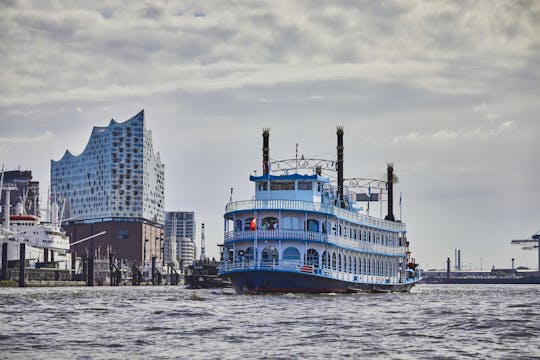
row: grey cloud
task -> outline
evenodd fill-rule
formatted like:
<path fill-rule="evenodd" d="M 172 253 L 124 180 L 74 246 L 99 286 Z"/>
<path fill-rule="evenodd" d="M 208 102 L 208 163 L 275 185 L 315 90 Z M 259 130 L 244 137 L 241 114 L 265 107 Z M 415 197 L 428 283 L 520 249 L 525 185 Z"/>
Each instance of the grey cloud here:
<path fill-rule="evenodd" d="M 153 5 L 147 5 L 145 9 L 142 10 L 141 15 L 143 18 L 150 19 L 159 19 L 163 13 L 163 9 Z"/>

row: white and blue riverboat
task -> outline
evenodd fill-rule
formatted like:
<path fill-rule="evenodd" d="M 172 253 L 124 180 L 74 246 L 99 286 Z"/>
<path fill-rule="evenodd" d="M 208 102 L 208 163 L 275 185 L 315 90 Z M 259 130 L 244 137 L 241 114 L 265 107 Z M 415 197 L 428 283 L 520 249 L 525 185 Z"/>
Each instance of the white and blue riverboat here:
<path fill-rule="evenodd" d="M 219 276 L 228 277 L 236 291 L 253 293 L 282 292 L 343 293 L 364 291 L 373 292 L 409 291 L 420 278 L 415 262 L 410 257 L 405 224 L 393 217 L 393 164 L 388 164 L 386 181 L 373 179 L 343 179 L 343 128 L 337 127 L 337 161 L 304 158 L 269 162 L 269 129 L 263 130 L 263 174 L 259 176 L 249 176 L 255 187 L 255 199 L 245 201 L 229 202 L 226 206 L 224 217 L 224 246 L 223 261 L 219 267 Z M 381 200 L 383 194 L 387 196 L 388 212 L 385 218 L 370 216 L 362 206 Z M 323 171 L 337 173 L 337 182 L 323 175 Z M 353 193 L 358 188 L 368 188 L 368 193 Z M 372 189 L 380 188 L 379 193 L 371 194 Z"/>

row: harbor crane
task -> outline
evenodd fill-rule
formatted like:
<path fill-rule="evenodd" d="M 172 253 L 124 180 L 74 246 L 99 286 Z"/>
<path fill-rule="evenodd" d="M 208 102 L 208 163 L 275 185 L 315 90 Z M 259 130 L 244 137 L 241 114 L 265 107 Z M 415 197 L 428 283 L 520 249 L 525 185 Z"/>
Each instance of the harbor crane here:
<path fill-rule="evenodd" d="M 526 239 L 516 239 L 511 241 L 511 244 L 516 245 L 521 245 L 523 250 L 533 250 L 537 249 L 538 251 L 538 268 L 540 272 L 540 231 L 537 232 Z"/>

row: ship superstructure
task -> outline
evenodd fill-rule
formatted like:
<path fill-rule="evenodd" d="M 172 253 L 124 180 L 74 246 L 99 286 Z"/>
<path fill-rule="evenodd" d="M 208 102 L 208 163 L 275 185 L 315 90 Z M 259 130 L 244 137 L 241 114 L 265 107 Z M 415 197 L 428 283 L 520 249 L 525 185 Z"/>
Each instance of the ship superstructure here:
<path fill-rule="evenodd" d="M 337 128 L 337 161 L 310 159 L 295 159 L 293 167 L 286 167 L 287 161 L 269 161 L 269 129 L 263 130 L 263 176 L 249 176 L 255 187 L 255 196 L 253 200 L 231 202 L 226 205 L 224 217 L 224 260 L 220 266 L 220 275 L 229 277 L 237 292 L 345 292 L 368 291 L 408 291 L 419 279 L 414 262 L 410 257 L 405 224 L 395 220 L 392 209 L 393 187 L 393 165 L 389 163 L 387 181 L 371 180 L 367 183 L 383 184 L 388 195 L 388 213 L 384 219 L 367 215 L 356 199 L 363 199 L 353 194 L 344 184 L 354 184 L 358 179 L 344 179 L 343 164 L 343 128 Z M 323 175 L 323 170 L 337 173 L 337 182 Z M 373 197 L 368 193 L 368 201 Z"/>

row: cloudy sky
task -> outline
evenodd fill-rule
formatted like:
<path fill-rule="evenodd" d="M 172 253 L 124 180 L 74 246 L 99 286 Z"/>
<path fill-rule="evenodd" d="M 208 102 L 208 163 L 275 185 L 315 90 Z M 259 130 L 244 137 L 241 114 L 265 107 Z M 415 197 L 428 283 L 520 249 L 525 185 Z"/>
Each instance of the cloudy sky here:
<path fill-rule="evenodd" d="M 147 124 L 166 167 L 166 209 L 196 210 L 198 223 L 205 221 L 209 243 L 222 242 L 222 212 L 232 186 L 235 200 L 251 199 L 252 187 L 247 177 L 261 166 L 261 128 L 270 127 L 271 159 L 294 158 L 296 142 L 300 153 L 310 157 L 335 158 L 335 126 L 345 126 L 345 177 L 383 177 L 386 161 L 393 161 L 400 180 L 395 191 L 403 193 L 403 219 L 407 224 L 414 255 L 425 267 L 440 267 L 460 247 L 464 265 L 508 267 L 513 256 L 519 265 L 537 266 L 536 254 L 510 245 L 511 238 L 527 237 L 540 229 L 540 1 L 379 2 L 365 1 L 234 1 L 190 2 L 158 1 L 134 3 L 130 1 L 78 2 L 1 0 L 0 7 L 0 162 L 11 168 L 30 169 L 45 190 L 49 183 L 51 159 L 58 160 L 67 148 L 76 155 L 82 151 L 94 125 L 107 125 L 111 117 L 122 122 L 145 108 Z"/>

